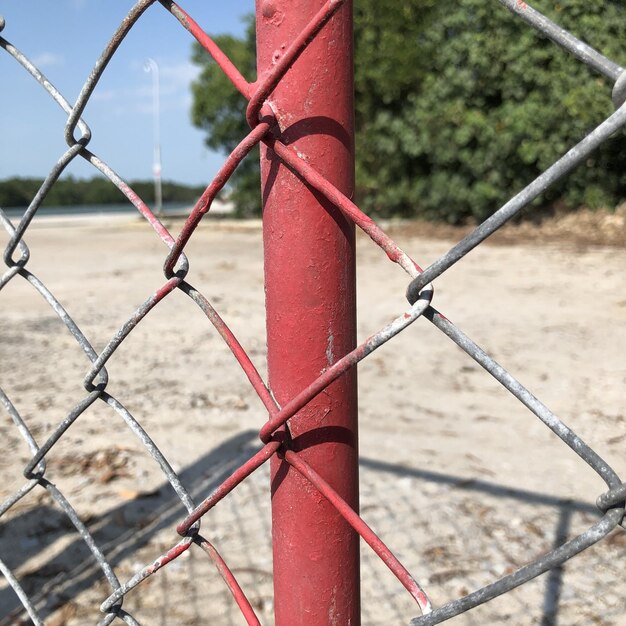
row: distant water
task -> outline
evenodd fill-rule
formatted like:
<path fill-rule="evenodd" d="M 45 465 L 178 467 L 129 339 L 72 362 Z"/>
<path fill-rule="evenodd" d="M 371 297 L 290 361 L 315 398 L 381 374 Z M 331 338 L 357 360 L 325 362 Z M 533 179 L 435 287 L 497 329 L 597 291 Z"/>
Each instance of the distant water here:
<path fill-rule="evenodd" d="M 94 205 L 54 206 L 43 206 L 38 209 L 36 216 L 95 215 L 103 215 L 117 213 L 131 214 L 134 213 L 140 214 L 134 206 L 129 203 L 124 204 Z M 166 215 L 180 215 L 191 210 L 191 203 L 168 203 L 163 206 L 163 213 Z M 27 207 L 12 207 L 3 210 L 11 218 L 21 218 Z"/>

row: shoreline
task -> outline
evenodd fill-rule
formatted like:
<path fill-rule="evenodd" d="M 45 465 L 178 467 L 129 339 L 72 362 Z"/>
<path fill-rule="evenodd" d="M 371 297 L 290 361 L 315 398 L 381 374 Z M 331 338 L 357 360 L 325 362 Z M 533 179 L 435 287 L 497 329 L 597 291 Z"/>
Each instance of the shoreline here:
<path fill-rule="evenodd" d="M 558 215 L 547 218 L 538 223 L 527 221 L 519 223 L 508 223 L 486 240 L 486 245 L 556 245 L 573 246 L 579 249 L 593 247 L 626 248 L 626 204 L 613 213 L 605 213 L 586 210 Z M 29 228 L 33 229 L 70 227 L 75 228 L 127 227 L 140 226 L 145 219 L 137 210 L 128 209 L 92 212 L 75 212 L 70 209 L 64 213 L 48 214 L 44 212 L 35 216 Z M 476 227 L 469 225 L 452 225 L 415 219 L 396 219 L 377 219 L 378 225 L 389 235 L 394 238 L 408 235 L 424 239 L 459 241 Z M 255 231 L 262 228 L 262 218 L 233 218 L 232 205 L 225 203 L 215 203 L 200 224 L 210 222 L 213 228 L 244 231 Z M 192 206 L 168 209 L 160 219 L 166 225 L 176 222 L 181 222 L 192 212 Z M 16 227 L 21 216 L 9 215 L 10 219 Z"/>
<path fill-rule="evenodd" d="M 111 209 L 98 206 L 93 210 L 84 210 L 90 208 L 89 206 L 69 207 L 64 211 L 64 207 L 53 207 L 49 210 L 44 209 L 35 215 L 29 228 L 70 227 L 81 227 L 98 226 L 105 222 L 110 222 L 118 226 L 122 224 L 138 224 L 147 220 L 133 205 L 123 206 L 112 205 Z M 233 207 L 231 203 L 215 201 L 206 217 L 215 220 L 237 222 L 241 221 L 233 218 Z M 192 205 L 180 207 L 165 208 L 160 218 L 163 222 L 186 219 L 193 209 Z M 6 216 L 17 226 L 27 207 L 5 209 Z"/>

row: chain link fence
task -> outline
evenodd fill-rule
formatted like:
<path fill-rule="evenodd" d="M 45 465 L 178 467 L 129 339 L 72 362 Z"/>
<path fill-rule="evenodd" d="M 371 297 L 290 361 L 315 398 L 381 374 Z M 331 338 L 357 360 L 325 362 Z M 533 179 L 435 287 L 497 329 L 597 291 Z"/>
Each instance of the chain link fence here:
<path fill-rule="evenodd" d="M 247 623 L 259 625 L 258 610 L 214 544 L 201 529 L 201 522 L 210 523 L 213 508 L 249 478 L 261 476 L 267 461 L 277 454 L 327 499 L 403 586 L 422 614 L 402 617 L 413 626 L 426 626 L 440 623 L 517 588 L 549 570 L 558 571 L 567 561 L 606 537 L 624 521 L 626 487 L 613 469 L 591 448 L 515 378 L 433 306 L 433 282 L 553 184 L 572 170 L 626 124 L 626 75 L 624 69 L 563 30 L 526 3 L 518 0 L 498 0 L 501 5 L 615 83 L 613 99 L 617 111 L 476 229 L 423 270 L 380 227 L 303 160 L 292 147 L 283 143 L 267 99 L 286 73 L 344 3 L 340 0 L 329 0 L 259 83 L 249 83 L 190 15 L 172 0 L 140 0 L 130 11 L 110 41 L 84 85 L 76 102 L 72 106 L 31 61 L 6 39 L 0 36 L 0 46 L 28 72 L 68 116 L 64 133 L 68 148 L 51 171 L 19 222 L 14 224 L 0 209 L 0 220 L 10 239 L 3 253 L 7 268 L 0 280 L 0 289 L 15 281 L 23 281 L 47 302 L 91 364 L 82 382 L 86 393 L 61 422 L 42 438 L 32 430 L 17 401 L 0 389 L 0 402 L 32 455 L 23 470 L 25 482 L 0 505 L 0 516 L 9 516 L 33 490 L 45 490 L 77 532 L 109 586 L 101 605 L 101 625 L 122 621 L 131 625 L 140 623 L 124 607 L 124 598 L 135 589 L 141 590 L 157 571 L 172 568 L 187 553 L 201 551 L 213 562 Z M 596 499 L 603 516 L 578 535 L 566 540 L 571 510 L 589 511 L 581 502 L 566 508 L 555 545 L 549 552 L 476 589 L 434 608 L 425 585 L 420 583 L 369 526 L 284 439 L 285 428 L 298 411 L 346 372 L 419 319 L 423 317 L 457 345 L 513 395 L 606 483 L 608 489 Z M 315 381 L 282 406 L 278 406 L 250 357 L 208 298 L 186 280 L 190 265 L 185 251 L 197 227 L 241 161 L 261 142 L 265 142 L 295 174 L 340 210 L 411 277 L 407 292 L 410 308 L 328 368 Z M 158 3 L 209 52 L 248 103 L 247 117 L 251 130 L 229 157 L 189 215 L 178 237 L 173 237 L 164 224 L 112 168 L 89 149 L 91 132 L 82 115 L 97 85 L 121 42 L 149 6 Z M 142 424 L 109 389 L 108 363 L 147 314 L 176 291 L 182 292 L 200 309 L 225 342 L 270 415 L 258 433 L 262 446 L 259 450 L 246 440 L 245 454 L 217 462 L 219 478 L 208 495 L 194 491 L 168 461 Z M 132 313 L 103 349 L 98 351 L 52 291 L 28 269 L 30 253 L 25 234 L 48 192 L 73 159 L 84 159 L 110 180 L 149 223 L 168 251 L 163 269 L 165 277 L 163 285 Z M 99 402 L 124 422 L 158 466 L 187 512 L 175 525 L 180 538 L 128 579 L 121 580 L 114 567 L 113 548 L 104 549 L 66 495 L 46 475 L 46 459 L 71 427 L 88 409 Z M 37 605 L 8 566 L 0 559 L 0 570 L 34 624 L 43 624 Z M 211 618 L 211 606 L 203 606 L 202 618 Z M 162 518 L 172 525 L 171 515 L 162 512 Z M 0 28 L 10 32 L 2 20 Z"/>

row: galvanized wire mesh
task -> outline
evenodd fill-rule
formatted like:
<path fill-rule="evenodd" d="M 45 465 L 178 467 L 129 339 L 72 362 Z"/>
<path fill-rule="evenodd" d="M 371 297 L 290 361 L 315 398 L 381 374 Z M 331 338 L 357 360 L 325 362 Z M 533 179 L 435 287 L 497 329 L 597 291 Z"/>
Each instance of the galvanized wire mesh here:
<path fill-rule="evenodd" d="M 64 133 L 68 146 L 17 225 L 0 210 L 0 220 L 11 238 L 3 254 L 7 269 L 0 280 L 0 289 L 16 280 L 23 280 L 47 302 L 91 363 L 83 381 L 85 395 L 43 441 L 38 441 L 14 401 L 0 389 L 0 402 L 32 455 L 23 471 L 25 482 L 0 505 L 0 518 L 34 490 L 46 490 L 75 528 L 109 585 L 108 595 L 101 601 L 102 625 L 119 620 L 131 625 L 139 623 L 123 606 L 125 595 L 190 550 L 202 550 L 217 568 L 248 624 L 259 624 L 253 605 L 214 545 L 201 532 L 201 520 L 210 518 L 210 510 L 275 455 L 279 455 L 329 500 L 408 591 L 423 614 L 410 620 L 412 626 L 437 624 L 495 598 L 562 564 L 607 536 L 616 527 L 624 522 L 626 486 L 604 459 L 463 332 L 434 308 L 432 282 L 512 218 L 557 180 L 565 176 L 626 123 L 626 71 L 520 0 L 498 0 L 506 8 L 613 82 L 616 112 L 477 228 L 423 271 L 385 232 L 284 143 L 266 101 L 284 75 L 342 5 L 343 0 L 329 0 L 266 76 L 256 84 L 249 83 L 203 30 L 179 5 L 170 0 L 140 0 L 127 15 L 88 77 L 76 102 L 72 106 L 25 56 L 2 36 L 0 44 L 41 86 L 68 115 Z M 422 316 L 453 341 L 533 413 L 603 479 L 608 490 L 596 500 L 603 517 L 580 535 L 561 542 L 546 554 L 475 591 L 434 608 L 423 588 L 375 533 L 289 445 L 282 434 L 289 419 L 297 419 L 296 413 L 344 373 Z M 184 250 L 205 214 L 238 165 L 259 142 L 267 143 L 292 171 L 331 202 L 412 278 L 407 292 L 410 308 L 322 373 L 319 378 L 283 406 L 278 406 L 248 355 L 209 300 L 186 279 L 190 264 Z M 81 116 L 116 49 L 147 8 L 154 3 L 161 5 L 209 52 L 248 103 L 247 117 L 251 130 L 229 157 L 192 211 L 176 239 L 122 178 L 88 148 L 92 133 Z M 187 295 L 215 327 L 244 371 L 270 416 L 258 434 L 263 446 L 233 468 L 204 500 L 197 503 L 145 428 L 108 389 L 107 362 L 148 313 L 177 289 Z M 89 162 L 123 192 L 169 250 L 164 266 L 165 283 L 130 316 L 100 352 L 96 349 L 48 287 L 28 269 L 30 251 L 24 237 L 42 202 L 65 168 L 77 157 Z M 109 559 L 67 497 L 46 477 L 46 457 L 75 421 L 94 403 L 102 403 L 119 417 L 144 446 L 146 453 L 156 461 L 188 513 L 176 526 L 180 539 L 129 579 L 121 581 Z M 0 559 L 0 569 L 34 624 L 43 624 L 35 605 L 12 572 Z"/>

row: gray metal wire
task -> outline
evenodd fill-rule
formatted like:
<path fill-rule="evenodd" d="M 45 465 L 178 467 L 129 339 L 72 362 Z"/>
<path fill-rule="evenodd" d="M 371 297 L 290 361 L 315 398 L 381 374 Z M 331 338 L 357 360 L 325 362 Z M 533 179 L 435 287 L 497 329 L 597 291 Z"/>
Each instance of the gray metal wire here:
<path fill-rule="evenodd" d="M 142 14 L 155 0 L 139 0 L 120 25 L 86 80 L 76 102 L 72 106 L 32 62 L 5 38 L 0 37 L 0 47 L 21 65 L 68 116 L 64 133 L 68 147 L 46 178 L 18 224 L 13 224 L 0 207 L 0 222 L 11 238 L 3 253 L 6 270 L 0 278 L 0 290 L 13 280 L 22 279 L 44 299 L 87 357 L 88 371 L 83 380 L 85 395 L 42 443 L 38 443 L 13 401 L 0 388 L 0 403 L 32 455 L 23 470 L 25 482 L 0 505 L 0 519 L 34 489 L 44 489 L 69 519 L 102 572 L 110 588 L 101 605 L 101 626 L 119 620 L 135 626 L 139 622 L 122 607 L 125 596 L 158 570 L 166 566 L 193 546 L 199 547 L 213 560 L 249 625 L 259 623 L 252 606 L 215 547 L 200 535 L 201 518 L 221 499 L 279 450 L 285 443 L 275 435 L 292 415 L 345 371 L 401 332 L 420 317 L 424 317 L 456 344 L 536 416 L 602 478 L 608 489 L 596 502 L 604 516 L 584 532 L 506 576 L 478 590 L 433 609 L 426 596 L 409 575 L 396 574 L 407 588 L 414 584 L 416 600 L 423 614 L 410 620 L 411 626 L 430 626 L 454 617 L 517 587 L 552 568 L 558 567 L 594 544 L 624 522 L 626 486 L 605 460 L 488 354 L 432 306 L 433 288 L 429 285 L 557 181 L 568 174 L 626 123 L 626 73 L 622 67 L 575 37 L 524 2 L 517 0 L 497 0 L 507 9 L 581 61 L 615 82 L 612 96 L 618 110 L 483 223 L 423 271 L 418 271 L 408 255 L 340 193 L 291 153 L 267 123 L 259 122 L 225 166 L 227 176 L 256 143 L 267 140 L 296 172 L 365 230 L 413 279 L 406 292 L 411 308 L 325 372 L 320 379 L 279 409 L 251 361 L 207 298 L 185 280 L 190 266 L 183 249 L 216 193 L 211 185 L 182 230 L 186 233 L 176 241 L 157 217 L 113 169 L 88 149 L 92 133 L 81 116 L 115 51 Z M 174 291 L 181 290 L 199 307 L 223 337 L 270 413 L 270 420 L 260 432 L 263 448 L 251 456 L 204 501 L 196 504 L 177 473 L 137 419 L 107 389 L 109 378 L 105 364 L 147 314 Z M 67 166 L 78 157 L 90 163 L 116 186 L 146 219 L 169 251 L 163 286 L 134 311 L 101 351 L 97 352 L 83 332 L 46 285 L 27 269 L 30 253 L 24 237 L 45 198 Z M 137 438 L 160 469 L 189 515 L 176 527 L 182 538 L 170 549 L 156 558 L 123 584 L 68 499 L 46 476 L 46 456 L 76 420 L 95 402 L 103 402 Z M 337 508 L 393 570 L 383 542 L 291 451 L 292 465 L 306 476 Z M 221 55 L 188 15 L 172 0 L 160 0 L 161 5 L 215 55 Z M 0 570 L 35 625 L 43 624 L 35 606 L 12 571 L 0 559 Z M 223 55 L 217 60 L 236 86 L 245 82 Z M 342 3 L 335 0 L 322 21 L 309 27 L 313 37 Z M 267 83 L 275 85 L 289 68 L 287 62 Z M 257 104 L 262 101 L 262 91 L 245 95 Z M 306 45 L 285 54 L 293 62 Z M 0 15 L 0 32 L 6 27 Z"/>

